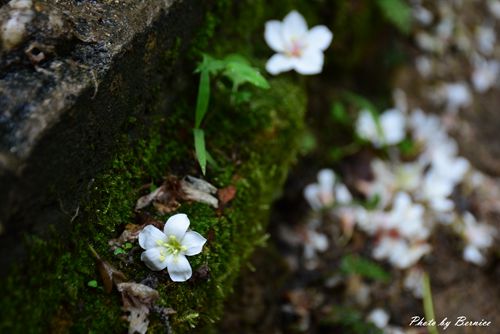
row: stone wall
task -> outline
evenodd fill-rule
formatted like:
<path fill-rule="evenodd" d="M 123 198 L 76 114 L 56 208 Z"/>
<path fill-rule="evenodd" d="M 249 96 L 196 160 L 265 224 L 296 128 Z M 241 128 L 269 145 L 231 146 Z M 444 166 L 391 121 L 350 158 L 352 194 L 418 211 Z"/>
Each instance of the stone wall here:
<path fill-rule="evenodd" d="M 25 36 L 16 48 L 8 49 L 4 46 L 0 54 L 0 185 L 0 222 L 1 226 L 0 245 L 2 254 L 19 254 L 22 233 L 41 232 L 50 224 L 66 224 L 68 215 L 75 212 L 82 193 L 86 190 L 92 177 L 108 166 L 113 152 L 118 150 L 119 136 L 125 133 L 140 139 L 154 111 L 168 114 L 170 102 L 182 87 L 182 79 L 175 72 L 182 73 L 182 67 L 174 53 L 187 49 L 187 43 L 202 23 L 203 9 L 199 1 L 126 1 L 95 3 L 86 1 L 75 5 L 73 1 L 50 2 L 34 2 L 32 9 L 33 19 L 27 25 Z M 5 4 L 0 13 L 3 23 L 11 17 L 16 10 Z M 16 256 L 1 256 L 0 271 L 8 270 L 7 262 Z M 153 100 L 163 106 L 150 107 Z M 32 60 L 35 51 L 41 60 Z M 129 122 L 132 117 L 137 119 L 134 125 Z"/>

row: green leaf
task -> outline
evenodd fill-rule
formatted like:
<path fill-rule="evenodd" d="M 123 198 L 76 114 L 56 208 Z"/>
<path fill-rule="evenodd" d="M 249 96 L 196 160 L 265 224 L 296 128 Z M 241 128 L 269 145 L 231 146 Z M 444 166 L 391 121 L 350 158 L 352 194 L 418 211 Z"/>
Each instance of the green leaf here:
<path fill-rule="evenodd" d="M 398 147 L 403 155 L 407 156 L 415 153 L 417 148 L 414 141 L 413 140 L 409 138 L 406 138 L 398 144 Z"/>
<path fill-rule="evenodd" d="M 98 286 L 98 284 L 96 280 L 92 280 L 88 282 L 87 285 L 88 286 L 93 288 L 97 288 Z"/>
<path fill-rule="evenodd" d="M 247 91 L 234 91 L 231 93 L 231 97 L 234 102 L 236 105 L 251 101 L 251 96 L 252 96 L 251 92 Z"/>
<path fill-rule="evenodd" d="M 345 91 L 343 94 L 346 100 L 350 102 L 360 109 L 366 109 L 373 113 L 371 114 L 377 114 L 378 116 L 378 111 L 374 104 L 373 104 L 367 99 L 362 96 L 355 93 L 349 91 Z"/>
<path fill-rule="evenodd" d="M 336 147 L 332 147 L 330 150 L 330 158 L 335 162 L 337 162 L 341 160 L 345 155 L 344 151 L 342 148 Z"/>
<path fill-rule="evenodd" d="M 195 72 L 201 72 L 205 71 L 209 73 L 210 74 L 216 74 L 224 69 L 225 65 L 224 61 L 219 60 L 215 59 L 209 55 L 205 54 L 203 54 L 203 58 L 201 63 L 199 63 Z"/>
<path fill-rule="evenodd" d="M 223 74 L 230 79 L 233 83 L 233 91 L 236 91 L 241 84 L 248 83 L 260 88 L 267 89 L 270 87 L 268 81 L 262 76 L 257 68 L 251 66 L 246 59 L 241 56 L 242 55 L 233 54 L 228 56 L 224 59 L 225 67 Z"/>
<path fill-rule="evenodd" d="M 320 321 L 325 324 L 336 324 L 341 325 L 343 330 L 342 333 L 363 334 L 382 334 L 383 331 L 370 322 L 366 322 L 364 317 L 362 313 L 354 308 L 346 306 L 337 305 L 333 305 L 332 312 L 322 319 Z"/>
<path fill-rule="evenodd" d="M 331 111 L 331 115 L 334 121 L 344 125 L 349 124 L 351 123 L 351 119 L 347 113 L 345 108 L 343 104 L 339 102 L 335 102 L 332 106 Z"/>
<path fill-rule="evenodd" d="M 123 246 L 124 249 L 128 250 L 132 248 L 133 246 L 130 242 L 126 242 Z"/>
<path fill-rule="evenodd" d="M 199 128 L 204 117 L 208 109 L 210 93 L 209 70 L 203 70 L 200 75 L 200 79 L 198 93 L 196 109 L 195 114 L 195 128 Z"/>
<path fill-rule="evenodd" d="M 423 278 L 423 304 L 424 312 L 426 319 L 436 319 L 435 316 L 434 308 L 432 298 L 432 293 L 430 283 L 429 275 L 425 271 Z M 428 330 L 430 334 L 438 334 L 437 326 L 433 325 L 428 327 Z"/>
<path fill-rule="evenodd" d="M 386 282 L 390 279 L 390 275 L 380 266 L 374 262 L 370 260 L 354 255 L 347 255 L 343 257 L 340 265 L 340 269 L 343 273 L 348 275 L 353 274 L 359 275 L 371 279 Z"/>
<path fill-rule="evenodd" d="M 377 0 L 376 2 L 385 18 L 403 33 L 408 34 L 411 29 L 412 18 L 410 6 L 403 0 Z"/>
<path fill-rule="evenodd" d="M 374 196 L 370 197 L 367 201 L 363 203 L 363 206 L 368 210 L 375 210 L 379 204 L 381 200 L 381 198 L 380 194 L 375 194 Z"/>
<path fill-rule="evenodd" d="M 206 152 L 206 156 L 208 164 L 210 164 L 214 169 L 219 170 L 222 168 L 220 166 L 216 161 L 207 150 Z"/>
<path fill-rule="evenodd" d="M 194 138 L 195 150 L 197 159 L 202 171 L 202 172 L 204 176 L 206 172 L 207 154 L 205 144 L 204 131 L 201 129 L 193 129 L 194 133 Z"/>
<path fill-rule="evenodd" d="M 125 254 L 127 254 L 127 252 L 123 249 L 119 247 L 114 250 L 114 255 Z"/>

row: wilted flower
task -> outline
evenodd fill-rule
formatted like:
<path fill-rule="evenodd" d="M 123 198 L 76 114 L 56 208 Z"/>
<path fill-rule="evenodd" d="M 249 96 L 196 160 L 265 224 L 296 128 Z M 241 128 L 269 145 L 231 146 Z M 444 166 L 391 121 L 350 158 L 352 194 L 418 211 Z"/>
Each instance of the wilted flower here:
<path fill-rule="evenodd" d="M 377 122 L 374 115 L 369 110 L 362 110 L 359 115 L 356 125 L 356 133 L 362 138 L 370 141 L 377 147 L 396 144 L 405 138 L 405 118 L 403 113 L 396 109 L 390 109 L 381 114 Z"/>
<path fill-rule="evenodd" d="M 151 225 L 146 226 L 139 234 L 139 243 L 142 248 L 146 250 L 141 255 L 141 259 L 151 270 L 158 271 L 167 268 L 169 275 L 173 281 L 179 282 L 188 280 L 192 274 L 192 269 L 186 257 L 198 254 L 201 252 L 206 239 L 196 232 L 188 230 L 190 222 L 188 218 L 185 214 L 176 214 L 168 219 L 165 224 L 163 232 Z"/>
<path fill-rule="evenodd" d="M 327 49 L 331 42 L 333 36 L 330 30 L 325 26 L 316 26 L 309 30 L 303 16 L 296 11 L 292 11 L 286 16 L 282 22 L 276 20 L 268 21 L 265 28 L 265 39 L 270 48 L 278 53 L 274 55 L 267 61 L 266 70 L 270 73 L 274 75 L 294 69 L 297 73 L 308 75 L 321 73 L 324 61 L 323 51 Z"/>

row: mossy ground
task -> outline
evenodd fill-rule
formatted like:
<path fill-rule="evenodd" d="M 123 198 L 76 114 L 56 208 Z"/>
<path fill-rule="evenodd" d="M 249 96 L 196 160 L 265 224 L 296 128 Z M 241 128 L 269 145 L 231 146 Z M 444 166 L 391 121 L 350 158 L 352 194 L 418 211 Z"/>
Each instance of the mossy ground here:
<path fill-rule="evenodd" d="M 251 90 L 251 101 L 237 106 L 230 104 L 228 94 L 214 86 L 208 114 L 204 124 L 208 150 L 219 164 L 218 168 L 209 167 L 206 179 L 218 187 L 237 186 L 237 196 L 221 213 L 200 203 L 184 203 L 178 211 L 189 215 L 193 229 L 210 238 L 202 254 L 190 259 L 194 272 L 203 265 L 208 266 L 210 273 L 208 277 L 181 284 L 169 282 L 165 273 L 152 273 L 140 262 L 140 249 L 130 251 L 134 261 L 128 264 L 109 250 L 108 241 L 120 234 L 125 224 L 134 222 L 133 208 L 142 185 L 151 182 L 158 185 L 165 175 L 200 175 L 194 155 L 191 130 L 194 120 L 194 99 L 198 85 L 195 77 L 171 114 L 162 116 L 162 110 L 154 110 L 159 115 L 145 138 L 137 142 L 124 136 L 118 140 L 123 149 L 110 159 L 109 168 L 89 183 L 88 192 L 80 205 L 79 214 L 68 232 L 52 231 L 53 238 L 45 240 L 32 236 L 27 238 L 30 255 L 26 265 L 22 266 L 2 284 L 2 309 L 0 332 L 11 333 L 104 333 L 118 333 L 126 331 L 127 323 L 121 319 L 121 301 L 118 293 L 106 294 L 101 289 L 87 286 L 87 282 L 100 279 L 88 246 L 92 245 L 102 257 L 123 271 L 130 280 L 138 282 L 152 275 L 159 279 L 160 304 L 175 309 L 178 313 L 170 318 L 170 324 L 176 333 L 195 331 L 206 332 L 221 315 L 224 299 L 232 290 L 232 283 L 254 248 L 265 241 L 265 227 L 270 204 L 279 193 L 289 167 L 294 162 L 300 147 L 306 103 L 306 89 L 297 75 L 288 74 L 270 80 L 270 90 Z M 219 1 L 207 15 L 206 24 L 193 44 L 189 57 L 198 60 L 200 50 L 219 57 L 232 53 L 239 53 L 249 58 L 254 65 L 262 67 L 271 53 L 263 41 L 264 21 L 271 19 L 280 19 L 293 8 L 303 11 L 311 25 L 318 24 L 317 13 L 311 11 L 307 1 L 283 0 L 269 4 L 263 0 L 246 0 L 234 4 L 230 1 Z M 333 22 L 337 14 L 345 18 L 360 8 L 343 5 L 330 6 L 324 1 L 318 1 L 318 8 L 330 8 L 331 14 L 325 15 Z M 164 332 L 163 323 L 153 315 L 150 332 Z M 361 37 L 371 33 L 370 27 L 364 24 L 359 27 Z M 360 12 L 370 12 L 370 5 L 365 5 Z M 341 39 L 351 38 L 349 34 L 335 36 Z M 167 52 L 165 57 L 172 58 L 172 53 Z"/>

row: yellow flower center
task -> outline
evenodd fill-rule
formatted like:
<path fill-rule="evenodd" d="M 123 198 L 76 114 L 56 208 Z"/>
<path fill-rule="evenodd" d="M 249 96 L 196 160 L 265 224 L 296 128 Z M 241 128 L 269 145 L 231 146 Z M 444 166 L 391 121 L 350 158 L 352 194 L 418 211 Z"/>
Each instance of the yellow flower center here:
<path fill-rule="evenodd" d="M 172 236 L 169 236 L 167 241 L 159 240 L 157 240 L 157 242 L 158 246 L 162 247 L 160 251 L 160 260 L 163 261 L 165 260 L 167 255 L 172 255 L 176 256 L 180 254 L 181 252 L 185 252 L 187 249 L 186 247 L 182 245 L 180 241 L 174 235 L 170 235 Z"/>

